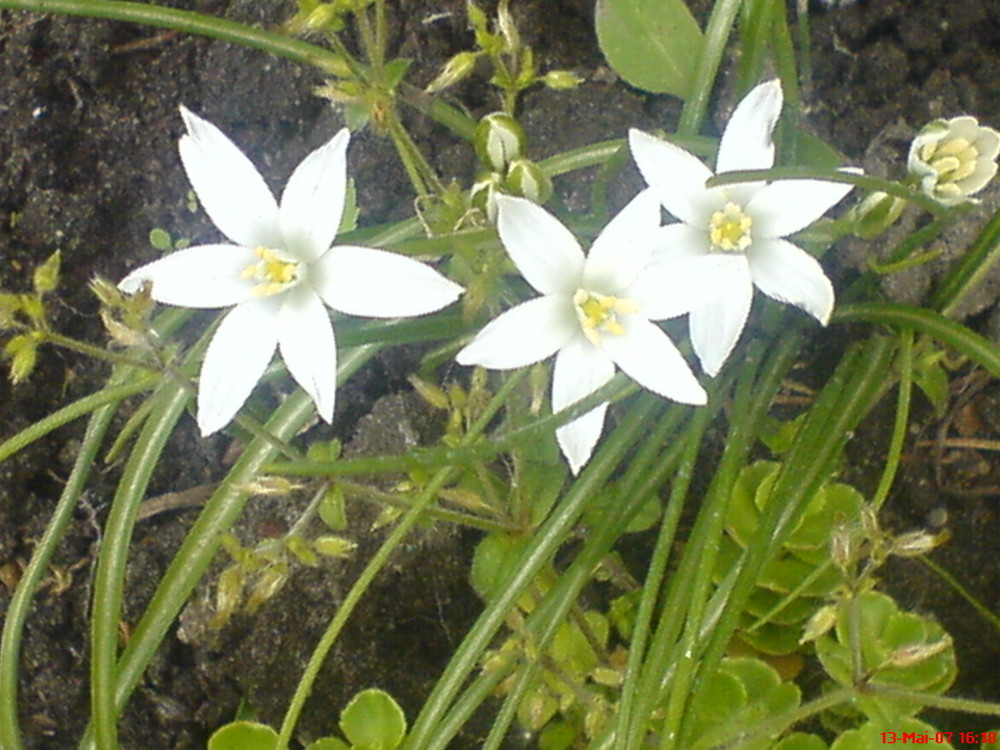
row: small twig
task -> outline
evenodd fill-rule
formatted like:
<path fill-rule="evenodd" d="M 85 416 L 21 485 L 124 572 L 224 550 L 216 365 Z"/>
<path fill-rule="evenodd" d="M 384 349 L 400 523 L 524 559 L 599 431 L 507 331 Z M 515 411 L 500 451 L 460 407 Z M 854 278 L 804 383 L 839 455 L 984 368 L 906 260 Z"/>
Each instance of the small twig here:
<path fill-rule="evenodd" d="M 216 489 L 218 483 L 210 483 L 196 486 L 183 491 L 165 493 L 143 501 L 140 505 L 137 517 L 137 522 L 145 520 L 162 513 L 201 507 L 208 499 Z"/>

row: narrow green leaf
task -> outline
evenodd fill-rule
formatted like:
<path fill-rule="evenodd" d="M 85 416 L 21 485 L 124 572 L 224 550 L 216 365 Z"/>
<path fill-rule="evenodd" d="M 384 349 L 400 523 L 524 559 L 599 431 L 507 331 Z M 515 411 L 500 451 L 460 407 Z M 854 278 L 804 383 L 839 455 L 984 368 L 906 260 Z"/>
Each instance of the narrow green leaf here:
<path fill-rule="evenodd" d="M 685 98 L 691 93 L 696 62 L 700 57 L 703 45 L 703 34 L 683 0 L 597 0 L 595 23 L 599 44 L 610 66 L 629 84 L 651 92 L 666 93 Z"/>

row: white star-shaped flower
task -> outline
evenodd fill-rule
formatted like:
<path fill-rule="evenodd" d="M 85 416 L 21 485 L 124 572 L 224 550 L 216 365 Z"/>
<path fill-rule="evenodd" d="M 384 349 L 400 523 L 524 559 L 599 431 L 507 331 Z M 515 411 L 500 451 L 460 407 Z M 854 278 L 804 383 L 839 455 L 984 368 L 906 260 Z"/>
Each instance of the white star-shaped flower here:
<path fill-rule="evenodd" d="M 716 375 L 737 342 L 749 314 L 754 285 L 771 298 L 801 308 L 826 325 L 834 305 L 834 289 L 816 259 L 784 238 L 814 222 L 851 190 L 851 185 L 820 180 L 790 179 L 706 188 L 705 183 L 714 173 L 693 154 L 634 128 L 629 134 L 630 148 L 638 168 L 665 208 L 681 222 L 664 226 L 666 251 L 657 252 L 657 261 L 709 255 L 725 259 L 726 265 L 705 291 L 706 302 L 690 313 L 690 328 L 693 347 L 706 373 Z M 717 172 L 772 168 L 775 156 L 772 133 L 782 108 L 782 92 L 778 80 L 773 80 L 756 86 L 737 106 L 721 138 L 717 159 Z"/>
<path fill-rule="evenodd" d="M 497 195 L 498 230 L 503 245 L 527 282 L 542 295 L 508 310 L 491 322 L 457 356 L 458 363 L 496 369 L 514 369 L 538 362 L 557 352 L 552 383 L 552 410 L 557 412 L 595 392 L 610 380 L 617 365 L 636 382 L 658 394 L 683 403 L 704 405 L 707 396 L 670 338 L 652 322 L 682 315 L 702 302 L 704 287 L 720 267 L 715 258 L 649 264 L 662 235 L 658 198 L 645 190 L 620 212 L 596 238 L 586 258 L 575 236 L 546 210 L 525 199 Z M 557 440 L 574 474 L 587 462 L 601 433 L 607 403 L 557 429 Z"/>
<path fill-rule="evenodd" d="M 997 158 L 1000 153 L 1000 133 L 990 127 L 980 126 L 976 117 L 960 116 L 948 120 L 936 119 L 924 127 L 912 142 L 908 157 L 908 170 L 919 179 L 923 191 L 944 205 L 951 206 L 974 201 L 971 197 L 983 189 L 997 174 Z"/>
<path fill-rule="evenodd" d="M 198 198 L 216 227 L 235 244 L 204 244 L 179 251 L 132 271 L 118 286 L 130 293 L 150 281 L 152 297 L 159 302 L 190 308 L 234 308 L 224 316 L 205 353 L 198 390 L 198 424 L 203 435 L 214 433 L 230 422 L 251 392 L 278 348 L 292 378 L 311 396 L 321 417 L 329 422 L 333 417 L 337 366 L 335 335 L 326 306 L 345 314 L 382 318 L 406 317 L 433 312 L 453 302 L 463 290 L 430 267 L 405 257 L 374 248 L 332 245 L 341 221 L 347 192 L 346 155 L 350 134 L 346 128 L 308 156 L 294 169 L 278 204 L 254 165 L 217 127 L 181 107 L 188 133 L 179 142 L 181 160 Z"/>

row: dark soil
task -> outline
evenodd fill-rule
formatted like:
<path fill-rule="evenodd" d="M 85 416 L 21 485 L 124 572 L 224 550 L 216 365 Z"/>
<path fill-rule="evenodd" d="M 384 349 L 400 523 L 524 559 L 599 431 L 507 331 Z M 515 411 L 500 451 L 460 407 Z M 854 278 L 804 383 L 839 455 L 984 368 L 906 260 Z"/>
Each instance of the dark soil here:
<path fill-rule="evenodd" d="M 64 280 L 54 322 L 68 334 L 98 343 L 105 335 L 86 281 L 97 274 L 115 280 L 157 254 L 146 238 L 153 227 L 202 242 L 217 236 L 202 214 L 188 210 L 187 185 L 176 151 L 182 103 L 216 123 L 250 154 L 274 186 L 280 186 L 300 159 L 342 125 L 342 115 L 311 92 L 322 81 L 313 72 L 253 50 L 124 24 L 2 11 L 0 26 L 0 287 L 24 289 L 33 267 L 57 248 L 64 254 Z M 817 8 L 813 20 L 814 91 L 808 95 L 808 126 L 871 173 L 899 176 L 909 139 L 928 118 L 968 113 L 1000 126 L 1000 7 L 989 0 L 864 0 L 838 8 Z M 243 696 L 274 722 L 321 628 L 379 538 L 361 534 L 362 545 L 350 562 L 302 572 L 254 618 L 240 617 L 223 633 L 207 638 L 195 607 L 184 614 L 181 632 L 168 638 L 121 723 L 123 745 L 147 750 L 202 747 L 210 731 L 233 716 Z M 465 580 L 470 540 L 448 529 L 419 536 L 359 612 L 328 665 L 303 724 L 304 732 L 328 732 L 344 699 L 363 687 L 381 686 L 399 698 L 411 717 L 479 607 Z M 954 540 L 934 556 L 994 612 L 1000 610 L 1000 574 L 994 550 L 1000 530 L 1000 475 L 994 453 L 947 444 L 949 438 L 995 439 L 1000 433 L 997 384 L 972 372 L 955 376 L 953 402 L 944 421 L 928 414 L 890 504 L 890 518 L 901 529 L 918 527 L 946 509 Z M 71 533 L 61 547 L 29 623 L 22 661 L 21 707 L 28 748 L 73 748 L 87 718 L 87 615 L 93 554 L 119 468 L 101 465 Z M 569 68 L 588 79 L 576 92 L 530 92 L 522 101 L 533 157 L 624 134 L 627 127 L 672 126 L 677 105 L 627 88 L 605 68 L 593 37 L 591 0 L 516 0 L 512 3 L 526 41 L 536 47 L 543 68 Z M 40 441 L 0 467 L 0 609 L 4 611 L 20 571 L 47 522 L 82 432 L 73 425 Z M 956 694 L 1000 699 L 1000 642 L 966 603 L 915 563 L 897 565 L 890 586 L 905 604 L 936 615 L 955 637 L 963 677 Z M 0 433 L 7 436 L 99 385 L 106 368 L 62 352 L 46 351 L 32 380 L 16 389 L 0 379 Z M 421 86 L 435 75 L 443 61 L 471 43 L 461 0 L 405 0 L 394 15 L 396 53 L 412 59 L 411 80 Z M 403 390 L 412 351 L 379 359 L 340 398 L 334 432 L 362 452 L 383 424 L 397 433 L 410 399 L 394 395 Z M 412 195 L 388 142 L 367 130 L 355 135 L 350 156 L 365 226 L 410 215 Z M 138 526 L 126 616 L 133 622 L 195 515 L 188 511 L 155 516 Z M 185 490 L 216 480 L 229 442 L 223 437 L 201 440 L 189 419 L 174 437 L 150 493 Z M 886 281 L 886 293 L 893 298 L 918 301 L 949 262 L 967 247 L 1000 197 L 996 188 L 984 196 L 984 204 L 940 241 L 941 260 Z M 411 112 L 412 133 L 447 174 L 467 183 L 475 168 L 467 152 L 439 126 Z M 175 5 L 252 23 L 273 25 L 284 19 L 277 3 L 260 0 L 189 0 Z M 871 484 L 870 445 L 882 446 L 891 410 L 874 415 L 855 440 L 850 477 Z M 978 327 L 994 336 L 1000 328 L 995 274 L 966 306 Z M 891 242 L 846 244 L 829 259 L 844 278 Z M 261 536 L 288 523 L 288 509 L 262 502 L 254 504 L 243 526 Z M 456 95 L 477 117 L 497 107 L 491 91 L 478 79 L 457 88 Z M 587 209 L 589 175 L 557 186 L 567 206 Z M 956 732 L 988 728 L 972 718 L 934 717 Z M 351 528 L 368 528 L 372 511 L 357 509 Z M 474 747 L 478 729 L 472 728 L 457 747 Z"/>

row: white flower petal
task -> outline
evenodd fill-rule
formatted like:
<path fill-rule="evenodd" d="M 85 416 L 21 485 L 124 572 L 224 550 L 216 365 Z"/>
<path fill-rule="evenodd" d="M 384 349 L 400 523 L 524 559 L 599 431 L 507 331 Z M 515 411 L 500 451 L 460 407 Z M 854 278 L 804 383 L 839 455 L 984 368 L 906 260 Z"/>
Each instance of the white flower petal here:
<path fill-rule="evenodd" d="M 335 310 L 352 315 L 381 318 L 408 317 L 430 313 L 451 304 L 463 291 L 462 287 L 452 282 L 429 266 L 404 256 L 379 249 L 351 246 L 335 246 L 311 266 L 309 280 L 326 304 Z"/>
<path fill-rule="evenodd" d="M 573 234 L 557 219 L 538 205 L 525 199 L 501 195 L 497 195 L 498 220 L 497 225 L 500 237 L 506 250 L 526 281 L 541 294 L 572 293 L 579 285 L 584 263 L 583 251 Z"/>
<path fill-rule="evenodd" d="M 657 234 L 660 227 L 660 202 L 655 192 L 648 189 L 641 192 L 626 205 L 604 228 L 594 241 L 584 265 L 582 286 L 590 290 L 607 295 L 613 295 L 631 284 L 648 263 L 654 246 L 658 242 Z"/>
<path fill-rule="evenodd" d="M 570 299 L 567 295 L 549 295 L 527 301 L 503 313 L 492 321 L 464 348 L 456 356 L 456 361 L 463 365 L 480 365 L 490 369 L 514 369 L 535 363 L 552 355 L 580 330 Z"/>
<path fill-rule="evenodd" d="M 234 245 L 200 245 L 177 251 L 132 271 L 119 283 L 119 288 L 128 293 L 135 293 L 146 280 L 152 283 L 152 298 L 162 303 L 191 308 L 217 308 L 230 306 L 251 299 L 253 283 L 242 277 L 242 272 L 258 260 L 250 249 Z"/>
<path fill-rule="evenodd" d="M 699 229 L 683 223 L 674 223 L 659 228 L 654 238 L 654 249 L 649 263 L 654 264 L 678 261 L 689 258 L 701 257 L 709 253 L 710 240 L 707 229 Z"/>
<path fill-rule="evenodd" d="M 697 157 L 683 149 L 664 140 L 632 128 L 629 132 L 630 149 L 635 162 L 648 185 L 655 191 L 664 207 L 674 216 L 687 224 L 697 227 L 707 227 L 712 211 L 718 208 L 721 199 L 715 190 L 705 189 L 705 182 L 714 175 Z"/>
<path fill-rule="evenodd" d="M 686 404 L 703 405 L 707 400 L 706 394 L 680 353 L 667 335 L 654 324 L 638 316 L 625 316 L 623 323 L 624 331 L 621 335 L 605 334 L 600 341 L 603 349 L 626 374 L 642 386 L 664 397 Z"/>
<path fill-rule="evenodd" d="M 614 376 L 614 364 L 607 355 L 578 334 L 561 348 L 555 362 L 552 390 L 552 411 L 558 412 L 591 394 L 607 383 Z M 607 407 L 605 403 L 556 430 L 557 441 L 574 474 L 578 473 L 591 456 L 602 430 Z"/>
<path fill-rule="evenodd" d="M 310 153 L 298 166 L 289 178 L 282 195 L 279 211 L 279 223 L 284 242 L 283 249 L 308 262 L 313 262 L 331 247 L 340 225 L 345 204 L 347 185 L 346 153 L 350 138 L 350 133 L 345 127 L 323 146 Z"/>
<path fill-rule="evenodd" d="M 849 184 L 818 180 L 790 179 L 772 182 L 760 189 L 745 208 L 747 214 L 753 219 L 752 234 L 755 240 L 783 237 L 794 233 L 813 223 L 849 193 L 853 186 Z"/>
<path fill-rule="evenodd" d="M 180 139 L 179 148 L 182 163 L 199 200 L 216 227 L 235 243 L 253 248 L 260 246 L 279 247 L 281 240 L 277 219 L 279 210 L 273 196 L 260 174 L 246 156 L 214 125 L 181 107 L 181 111 L 188 133 Z"/>
<path fill-rule="evenodd" d="M 219 326 L 207 349 L 201 371 L 198 392 L 198 424 L 203 436 L 208 436 L 227 425 L 246 401 L 273 356 L 277 342 L 277 301 L 273 297 L 241 304 L 228 313 Z"/>
<path fill-rule="evenodd" d="M 720 141 L 716 164 L 716 173 L 745 170 L 768 169 L 773 166 L 775 150 L 772 134 L 781 111 L 783 98 L 780 82 L 775 79 L 758 85 L 749 92 L 738 105 L 729 120 Z"/>
<path fill-rule="evenodd" d="M 320 416 L 329 424 L 333 416 L 336 390 L 337 362 L 335 335 L 329 318 L 329 314 L 321 299 L 311 289 L 300 287 L 284 294 L 278 318 L 278 342 L 281 355 L 291 375 L 313 400 Z"/>
<path fill-rule="evenodd" d="M 828 322 L 834 303 L 834 292 L 831 284 L 819 263 L 802 249 L 784 239 L 756 241 L 746 253 L 753 282 L 766 295 L 779 301 L 799 307 L 815 317 L 825 326 Z"/>
<path fill-rule="evenodd" d="M 663 320 L 683 315 L 704 305 L 716 296 L 716 289 L 727 288 L 724 281 L 720 284 L 720 277 L 735 274 L 745 278 L 746 262 L 742 256 L 716 253 L 683 258 L 675 261 L 660 262 L 650 266 L 622 296 L 638 303 L 638 313 L 650 320 Z"/>
<path fill-rule="evenodd" d="M 733 256 L 742 261 L 740 267 L 719 278 L 714 291 L 714 300 L 692 312 L 689 319 L 691 342 L 704 371 L 713 378 L 717 374 L 737 342 L 744 327 L 750 311 L 753 293 L 753 286 L 748 265 L 742 256 Z"/>

